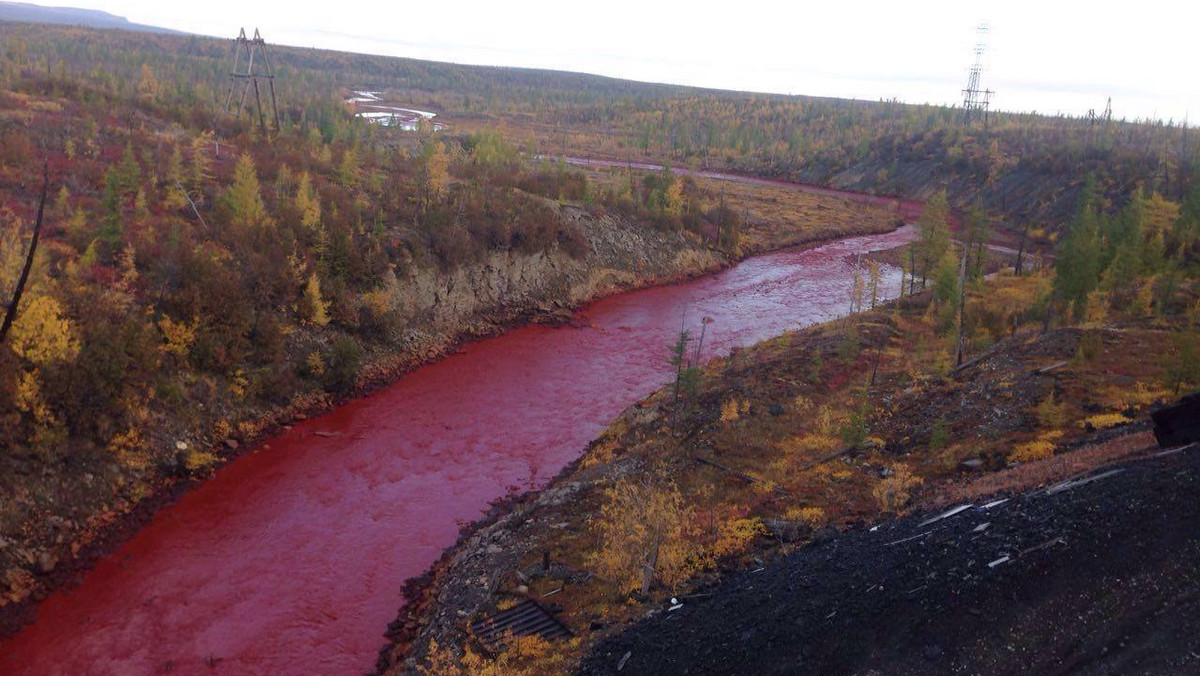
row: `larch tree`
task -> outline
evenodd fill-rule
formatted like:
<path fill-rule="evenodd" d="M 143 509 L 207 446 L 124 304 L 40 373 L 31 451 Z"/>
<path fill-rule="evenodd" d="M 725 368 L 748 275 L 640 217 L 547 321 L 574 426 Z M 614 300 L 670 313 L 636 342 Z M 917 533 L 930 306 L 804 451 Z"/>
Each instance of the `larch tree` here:
<path fill-rule="evenodd" d="M 942 260 L 950 244 L 951 235 L 949 227 L 950 209 L 944 189 L 932 196 L 926 203 L 918 222 L 918 238 L 915 244 L 915 251 L 921 273 L 921 288 L 925 287 L 927 279 L 935 268 Z"/>
<path fill-rule="evenodd" d="M 1099 285 L 1102 271 L 1100 230 L 1099 225 L 1100 216 L 1098 212 L 1094 182 L 1090 181 L 1085 191 L 1081 211 L 1068 228 L 1058 247 L 1054 281 L 1055 302 L 1071 307 L 1076 320 L 1086 316 L 1088 297 Z"/>
<path fill-rule="evenodd" d="M 449 181 L 449 158 L 441 141 L 435 139 L 426 143 L 422 151 L 419 168 L 422 187 L 424 194 L 426 207 L 439 201 L 447 189 Z"/>
<path fill-rule="evenodd" d="M 296 194 L 296 205 L 301 214 L 301 222 L 304 227 L 310 230 L 315 231 L 319 229 L 321 224 L 321 205 L 319 196 L 313 186 L 308 172 L 302 172 Z"/>
<path fill-rule="evenodd" d="M 303 322 L 311 326 L 322 327 L 330 322 L 328 311 L 329 303 L 323 299 L 319 278 L 314 270 L 309 275 L 300 300 L 299 313 Z"/>
<path fill-rule="evenodd" d="M 244 152 L 236 163 L 233 182 L 224 194 L 224 198 L 236 225 L 246 228 L 256 227 L 264 224 L 267 219 L 266 209 L 261 194 L 261 187 L 252 156 Z"/>
<path fill-rule="evenodd" d="M 868 277 L 869 275 L 868 289 L 870 300 L 870 308 L 874 310 L 879 299 L 879 295 L 881 280 L 881 269 L 878 262 L 872 260 L 868 262 Z"/>

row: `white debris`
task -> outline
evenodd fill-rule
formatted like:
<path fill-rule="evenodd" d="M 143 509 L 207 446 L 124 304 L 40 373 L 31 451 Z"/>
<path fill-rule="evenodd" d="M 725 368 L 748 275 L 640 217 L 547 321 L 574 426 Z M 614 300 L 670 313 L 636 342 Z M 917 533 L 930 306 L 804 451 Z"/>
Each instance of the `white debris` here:
<path fill-rule="evenodd" d="M 989 568 L 993 568 L 1009 561 L 1010 557 L 1006 555 L 1000 558 L 989 563 L 988 566 Z"/>
<path fill-rule="evenodd" d="M 983 510 L 987 510 L 1005 503 L 1010 499 L 1005 498 L 994 501 L 988 503 L 979 507 L 979 509 Z"/>
<path fill-rule="evenodd" d="M 938 529 L 932 529 L 930 530 L 910 537 L 895 541 L 885 544 L 885 546 L 890 546 L 917 539 L 925 536 L 931 533 L 936 531 Z"/>
<path fill-rule="evenodd" d="M 1124 469 L 1114 469 L 1087 478 L 1075 480 L 1070 480 L 1056 485 L 1046 490 L 1046 495 L 1052 495 L 1107 478 L 1114 475 L 1121 473 Z"/>
<path fill-rule="evenodd" d="M 954 508 L 940 515 L 931 518 L 921 523 L 918 527 L 923 527 L 933 523 L 953 516 L 973 507 L 973 504 L 966 504 Z"/>
<path fill-rule="evenodd" d="M 986 530 L 990 526 L 990 522 L 985 522 L 980 524 L 973 529 L 973 533 L 980 533 Z"/>

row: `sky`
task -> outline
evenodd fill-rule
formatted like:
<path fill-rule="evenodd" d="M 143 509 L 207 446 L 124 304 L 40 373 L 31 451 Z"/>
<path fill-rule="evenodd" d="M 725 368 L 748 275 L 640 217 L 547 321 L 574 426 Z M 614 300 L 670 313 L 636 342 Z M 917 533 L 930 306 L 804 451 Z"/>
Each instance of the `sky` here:
<path fill-rule="evenodd" d="M 601 2 L 527 0 L 388 3 L 366 0 L 309 3 L 292 0 L 206 0 L 202 3 L 136 0 L 41 0 L 37 3 L 101 9 L 137 22 L 203 34 L 234 37 L 240 27 L 260 28 L 267 42 L 463 63 L 562 69 L 640 80 L 752 91 L 960 105 L 981 23 L 989 25 L 983 85 L 995 91 L 994 106 L 1006 110 L 1080 115 L 1103 110 L 1110 95 L 1115 118 L 1175 120 L 1200 117 L 1200 93 L 1195 70 L 1200 58 L 1193 36 L 1200 9 L 1195 0 L 1143 0 L 1139 2 L 1030 0 L 881 2 L 876 0 L 805 2 L 605 0 Z"/>

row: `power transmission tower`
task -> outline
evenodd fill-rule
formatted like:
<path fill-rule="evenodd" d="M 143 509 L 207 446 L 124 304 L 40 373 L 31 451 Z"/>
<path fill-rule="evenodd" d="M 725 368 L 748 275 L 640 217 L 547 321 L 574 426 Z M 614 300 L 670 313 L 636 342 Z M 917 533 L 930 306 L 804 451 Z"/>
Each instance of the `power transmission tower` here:
<path fill-rule="evenodd" d="M 248 38 L 243 27 L 235 41 L 235 56 L 233 70 L 230 74 L 230 87 L 223 112 L 229 115 L 236 96 L 237 100 L 235 119 L 239 119 L 246 106 L 246 102 L 249 92 L 253 89 L 255 106 L 257 110 L 260 127 L 264 133 L 268 130 L 259 82 L 259 79 L 265 79 L 269 90 L 271 114 L 275 132 L 279 130 L 280 126 L 274 87 L 274 75 L 269 58 L 268 48 L 258 29 L 255 29 L 253 38 Z M 255 60 L 261 54 L 262 72 L 255 72 Z M 245 71 L 239 70 L 243 64 L 243 53 L 245 54 L 244 65 Z"/>
<path fill-rule="evenodd" d="M 1094 126 L 1102 124 L 1106 129 L 1112 121 L 1112 99 L 1108 96 L 1106 107 L 1104 111 L 1101 115 L 1097 115 L 1095 109 L 1089 109 L 1088 116 L 1088 120 L 1090 125 Z"/>
<path fill-rule="evenodd" d="M 975 47 L 975 60 L 970 70 L 967 87 L 963 91 L 964 98 L 961 113 L 961 121 L 966 125 L 976 119 L 982 118 L 986 124 L 988 120 L 991 98 L 995 92 L 981 87 L 981 76 L 984 68 L 982 59 L 986 49 L 986 44 L 989 28 L 987 24 L 980 24 L 977 28 L 977 41 Z"/>

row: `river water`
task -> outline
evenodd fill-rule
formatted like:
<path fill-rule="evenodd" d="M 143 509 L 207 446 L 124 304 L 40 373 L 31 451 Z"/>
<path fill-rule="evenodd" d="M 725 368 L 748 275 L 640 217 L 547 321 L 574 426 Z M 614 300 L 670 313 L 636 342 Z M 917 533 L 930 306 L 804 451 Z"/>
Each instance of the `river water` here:
<path fill-rule="evenodd" d="M 151 523 L 88 573 L 78 588 L 50 596 L 39 608 L 37 621 L 0 646 L 0 674 L 271 674 L 361 674 L 372 669 L 384 630 L 401 604 L 401 582 L 424 571 L 456 537 L 460 523 L 478 518 L 491 501 L 511 491 L 540 486 L 580 453 L 614 416 L 670 378 L 667 350 L 684 317 L 693 329 L 710 316 L 705 351 L 709 356 L 846 313 L 855 255 L 910 242 L 913 229 L 906 227 L 889 234 L 846 239 L 815 248 L 760 255 L 721 273 L 682 284 L 628 293 L 601 301 L 577 313 L 581 328 L 528 327 L 467 345 L 460 353 L 413 372 L 390 387 L 297 426 L 218 471 L 214 477 L 156 515 Z M 882 291 L 890 298 L 900 290 L 900 270 L 885 267 Z"/>

